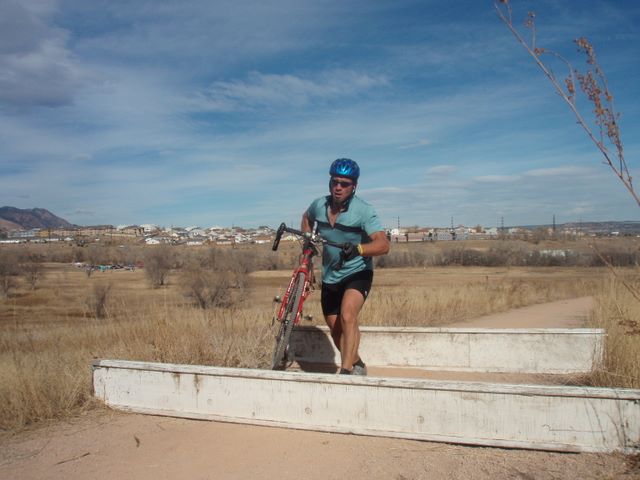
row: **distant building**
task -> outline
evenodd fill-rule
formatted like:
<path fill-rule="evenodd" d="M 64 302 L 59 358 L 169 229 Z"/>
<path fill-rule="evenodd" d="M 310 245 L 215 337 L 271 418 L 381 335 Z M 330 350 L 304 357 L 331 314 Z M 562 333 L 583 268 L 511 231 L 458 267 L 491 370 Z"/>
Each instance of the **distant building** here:
<path fill-rule="evenodd" d="M 143 224 L 139 227 L 142 228 L 144 233 L 152 233 L 157 231 L 160 230 L 160 227 L 156 225 L 152 224 Z"/>
<path fill-rule="evenodd" d="M 41 229 L 37 228 L 26 230 L 13 230 L 8 232 L 8 239 L 32 239 L 38 237 Z"/>

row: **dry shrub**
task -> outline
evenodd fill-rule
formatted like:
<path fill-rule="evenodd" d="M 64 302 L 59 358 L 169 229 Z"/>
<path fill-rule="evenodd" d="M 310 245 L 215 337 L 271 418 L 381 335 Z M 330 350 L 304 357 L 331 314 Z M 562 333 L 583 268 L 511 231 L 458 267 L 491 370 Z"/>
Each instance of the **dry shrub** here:
<path fill-rule="evenodd" d="M 111 284 L 99 283 L 95 283 L 92 287 L 92 291 L 86 302 L 88 308 L 91 314 L 97 319 L 101 319 L 105 317 L 107 313 L 107 306 L 110 292 L 112 287 Z"/>
<path fill-rule="evenodd" d="M 276 270 L 279 266 L 278 255 L 269 248 L 263 247 L 259 248 L 248 246 L 238 248 L 212 247 L 202 253 L 202 264 L 211 269 L 217 271 L 231 271 L 246 274 L 258 270 Z M 290 268 L 293 263 L 288 263 L 285 267 Z"/>
<path fill-rule="evenodd" d="M 186 262 L 182 269 L 182 274 L 180 278 L 180 284 L 186 296 L 192 299 L 196 305 L 203 309 L 212 308 L 227 308 L 238 305 L 245 295 L 249 279 L 248 274 L 255 265 L 255 252 L 223 249 L 214 247 L 209 249 L 192 253 L 188 259 L 185 255 L 182 261 Z"/>
<path fill-rule="evenodd" d="M 486 267 L 513 266 L 547 267 L 574 266 L 600 267 L 606 264 L 594 250 L 586 251 L 568 248 L 566 244 L 552 248 L 533 247 L 523 242 L 495 240 L 489 248 L 477 248 L 466 242 L 428 242 L 411 244 L 393 248 L 388 255 L 375 258 L 376 266 L 383 268 L 423 267 L 436 266 L 482 266 Z M 640 250 L 636 244 L 599 247 L 600 254 L 611 264 L 617 267 L 636 266 L 640 265 Z"/>
<path fill-rule="evenodd" d="M 605 329 L 607 333 L 604 356 L 604 364 L 593 376 L 592 380 L 595 385 L 611 387 L 640 388 L 640 303 L 619 280 L 612 276 L 595 298 L 595 306 L 592 313 L 591 323 L 596 327 Z M 637 273 L 624 279 L 636 292 L 640 292 L 640 279 Z"/>
<path fill-rule="evenodd" d="M 245 291 L 246 281 L 246 275 L 241 273 L 228 271 L 210 271 L 198 266 L 195 266 L 188 269 L 182 274 L 180 282 L 181 286 L 185 290 L 185 295 L 193 300 L 197 306 L 203 309 L 212 308 L 226 308 L 237 305 L 240 302 Z"/>
<path fill-rule="evenodd" d="M 382 268 L 422 267 L 425 267 L 434 264 L 434 253 L 421 251 L 416 249 L 406 250 L 398 250 L 392 249 L 387 255 L 374 258 L 377 267 Z"/>

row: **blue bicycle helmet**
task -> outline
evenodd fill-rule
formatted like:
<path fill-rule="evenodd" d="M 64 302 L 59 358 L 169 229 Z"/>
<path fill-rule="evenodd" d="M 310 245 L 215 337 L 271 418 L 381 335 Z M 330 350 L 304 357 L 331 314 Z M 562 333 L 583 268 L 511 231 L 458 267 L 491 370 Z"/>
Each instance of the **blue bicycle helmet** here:
<path fill-rule="evenodd" d="M 331 176 L 347 177 L 357 182 L 360 174 L 360 170 L 358 164 L 354 161 L 350 159 L 346 158 L 341 158 L 335 160 L 331 165 L 329 172 Z"/>

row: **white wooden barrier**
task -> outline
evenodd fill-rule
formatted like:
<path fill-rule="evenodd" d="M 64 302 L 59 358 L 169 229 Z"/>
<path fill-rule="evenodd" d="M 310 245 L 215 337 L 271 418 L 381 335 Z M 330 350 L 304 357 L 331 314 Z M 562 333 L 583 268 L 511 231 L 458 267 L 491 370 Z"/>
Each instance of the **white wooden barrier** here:
<path fill-rule="evenodd" d="M 586 373 L 596 369 L 602 361 L 605 333 L 603 329 L 507 329 L 388 327 L 366 327 L 361 327 L 360 354 L 368 365 L 376 366 L 412 367 L 431 370 L 468 371 L 483 372 L 557 374 Z M 334 348 L 327 327 L 300 327 L 293 331 L 291 343 L 295 359 L 300 362 L 319 363 L 339 363 L 339 352 Z"/>
<path fill-rule="evenodd" d="M 303 429 L 469 444 L 580 452 L 640 451 L 640 390 L 514 385 L 329 375 L 108 360 L 100 360 L 93 364 L 94 395 L 114 408 L 142 413 Z"/>

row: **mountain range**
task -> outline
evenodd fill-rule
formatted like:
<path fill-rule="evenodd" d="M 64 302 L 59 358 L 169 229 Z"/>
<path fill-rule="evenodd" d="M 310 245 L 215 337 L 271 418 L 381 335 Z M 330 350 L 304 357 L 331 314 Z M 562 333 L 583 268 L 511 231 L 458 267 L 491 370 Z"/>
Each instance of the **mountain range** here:
<path fill-rule="evenodd" d="M 20 230 L 36 228 L 46 229 L 49 228 L 72 228 L 75 226 L 67 221 L 42 208 L 24 209 L 8 206 L 0 207 L 0 229 L 9 230 Z"/>

